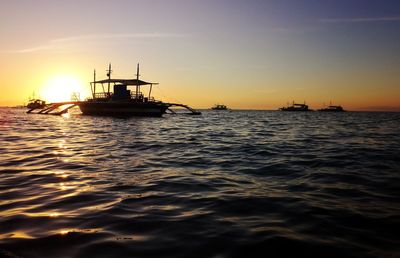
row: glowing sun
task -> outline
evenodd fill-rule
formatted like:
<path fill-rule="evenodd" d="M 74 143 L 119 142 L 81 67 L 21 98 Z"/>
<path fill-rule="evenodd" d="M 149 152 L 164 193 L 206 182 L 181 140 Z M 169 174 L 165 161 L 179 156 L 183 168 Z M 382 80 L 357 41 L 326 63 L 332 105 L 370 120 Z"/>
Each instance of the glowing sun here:
<path fill-rule="evenodd" d="M 83 83 L 77 78 L 73 76 L 64 75 L 60 75 L 51 78 L 46 82 L 41 91 L 42 98 L 48 102 L 56 102 L 71 101 L 73 94 L 77 95 L 81 99 L 83 99 L 85 94 L 86 94 L 87 90 Z"/>

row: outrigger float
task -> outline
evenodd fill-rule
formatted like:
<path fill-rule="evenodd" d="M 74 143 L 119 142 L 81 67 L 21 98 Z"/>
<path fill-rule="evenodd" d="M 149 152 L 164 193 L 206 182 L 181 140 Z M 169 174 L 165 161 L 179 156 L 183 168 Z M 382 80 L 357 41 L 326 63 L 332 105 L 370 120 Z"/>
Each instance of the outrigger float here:
<path fill-rule="evenodd" d="M 55 115 L 61 115 L 68 112 L 69 109 L 78 106 L 84 115 L 124 116 L 142 116 L 161 117 L 167 110 L 174 114 L 178 113 L 170 108 L 177 107 L 187 109 L 191 115 L 200 115 L 200 112 L 186 105 L 177 103 L 168 103 L 156 100 L 151 95 L 153 85 L 159 84 L 143 81 L 139 79 L 139 63 L 137 69 L 136 79 L 111 79 L 111 63 L 107 72 L 107 79 L 101 80 L 96 80 L 96 71 L 94 71 L 94 80 L 90 83 L 92 96 L 84 101 L 75 101 L 51 103 L 44 106 L 31 108 L 26 112 L 29 113 Z M 141 86 L 150 85 L 147 97 L 141 91 Z M 98 85 L 101 85 L 102 91 L 96 92 Z M 128 90 L 129 85 L 135 87 L 134 91 Z M 105 89 L 105 84 L 107 87 L 107 92 Z M 111 85 L 113 89 L 111 92 Z"/>

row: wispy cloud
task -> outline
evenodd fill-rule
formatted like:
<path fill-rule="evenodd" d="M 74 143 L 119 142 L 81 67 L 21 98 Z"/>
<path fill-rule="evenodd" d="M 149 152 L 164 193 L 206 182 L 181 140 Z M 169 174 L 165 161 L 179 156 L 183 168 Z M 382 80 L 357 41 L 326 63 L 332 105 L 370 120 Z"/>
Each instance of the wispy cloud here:
<path fill-rule="evenodd" d="M 391 17 L 381 17 L 365 18 L 367 17 L 361 18 L 336 18 L 322 19 L 318 20 L 323 23 L 363 23 L 382 22 L 396 22 L 400 21 L 400 16 L 395 16 Z"/>
<path fill-rule="evenodd" d="M 153 33 L 141 33 L 129 34 L 131 33 L 123 34 L 101 34 L 83 35 L 71 37 L 62 38 L 53 40 L 51 42 L 57 43 L 58 42 L 68 42 L 72 41 L 89 40 L 111 39 L 125 39 L 146 38 L 176 38 L 185 37 L 189 36 L 185 34 L 167 33 L 163 33 L 155 32 Z"/>
<path fill-rule="evenodd" d="M 299 25 L 295 27 L 277 27 L 269 29 L 270 32 L 281 34 L 303 34 L 312 33 L 318 31 L 320 28 L 316 26 L 301 26 Z"/>
<path fill-rule="evenodd" d="M 133 33 L 117 34 L 97 34 L 83 35 L 61 38 L 51 40 L 46 43 L 42 45 L 16 50 L 6 51 L 2 51 L 2 53 L 32 53 L 42 51 L 53 51 L 58 53 L 65 52 L 66 47 L 65 44 L 70 43 L 86 41 L 100 40 L 111 39 L 137 39 L 174 38 L 178 38 L 185 37 L 189 36 L 185 34 L 169 33 L 163 33 L 156 32 L 152 33 L 139 33 L 131 34 Z"/>
<path fill-rule="evenodd" d="M 7 51 L 10 53 L 27 53 L 36 52 L 44 50 L 57 50 L 57 49 L 61 50 L 60 47 L 53 44 L 49 44 L 47 45 L 43 45 L 35 47 L 30 48 L 20 49 L 21 50 Z"/>

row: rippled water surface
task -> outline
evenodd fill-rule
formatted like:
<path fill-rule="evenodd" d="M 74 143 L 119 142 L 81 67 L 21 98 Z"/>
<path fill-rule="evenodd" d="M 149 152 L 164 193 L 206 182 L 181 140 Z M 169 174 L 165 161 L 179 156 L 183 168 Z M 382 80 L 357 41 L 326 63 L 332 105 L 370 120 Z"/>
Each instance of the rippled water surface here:
<path fill-rule="evenodd" d="M 162 118 L 115 118 L 83 116 L 78 114 L 60 117 L 28 114 L 22 109 L 1 108 L 0 116 L 0 256 L 13 255 L 24 257 L 300 257 L 400 257 L 400 241 L 398 228 L 400 221 L 400 113 L 289 113 L 273 111 L 204 111 L 202 116 L 166 115 Z"/>

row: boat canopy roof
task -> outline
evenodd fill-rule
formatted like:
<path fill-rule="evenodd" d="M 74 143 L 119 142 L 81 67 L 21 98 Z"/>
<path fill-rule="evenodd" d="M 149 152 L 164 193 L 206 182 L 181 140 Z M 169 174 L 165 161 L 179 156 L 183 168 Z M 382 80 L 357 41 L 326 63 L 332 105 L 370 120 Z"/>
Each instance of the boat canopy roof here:
<path fill-rule="evenodd" d="M 159 83 L 146 82 L 141 80 L 133 79 L 103 79 L 105 80 L 100 80 L 92 82 L 93 83 L 98 83 L 102 84 L 107 83 L 120 83 L 126 85 L 140 85 L 138 86 L 145 85 L 155 85 Z"/>

